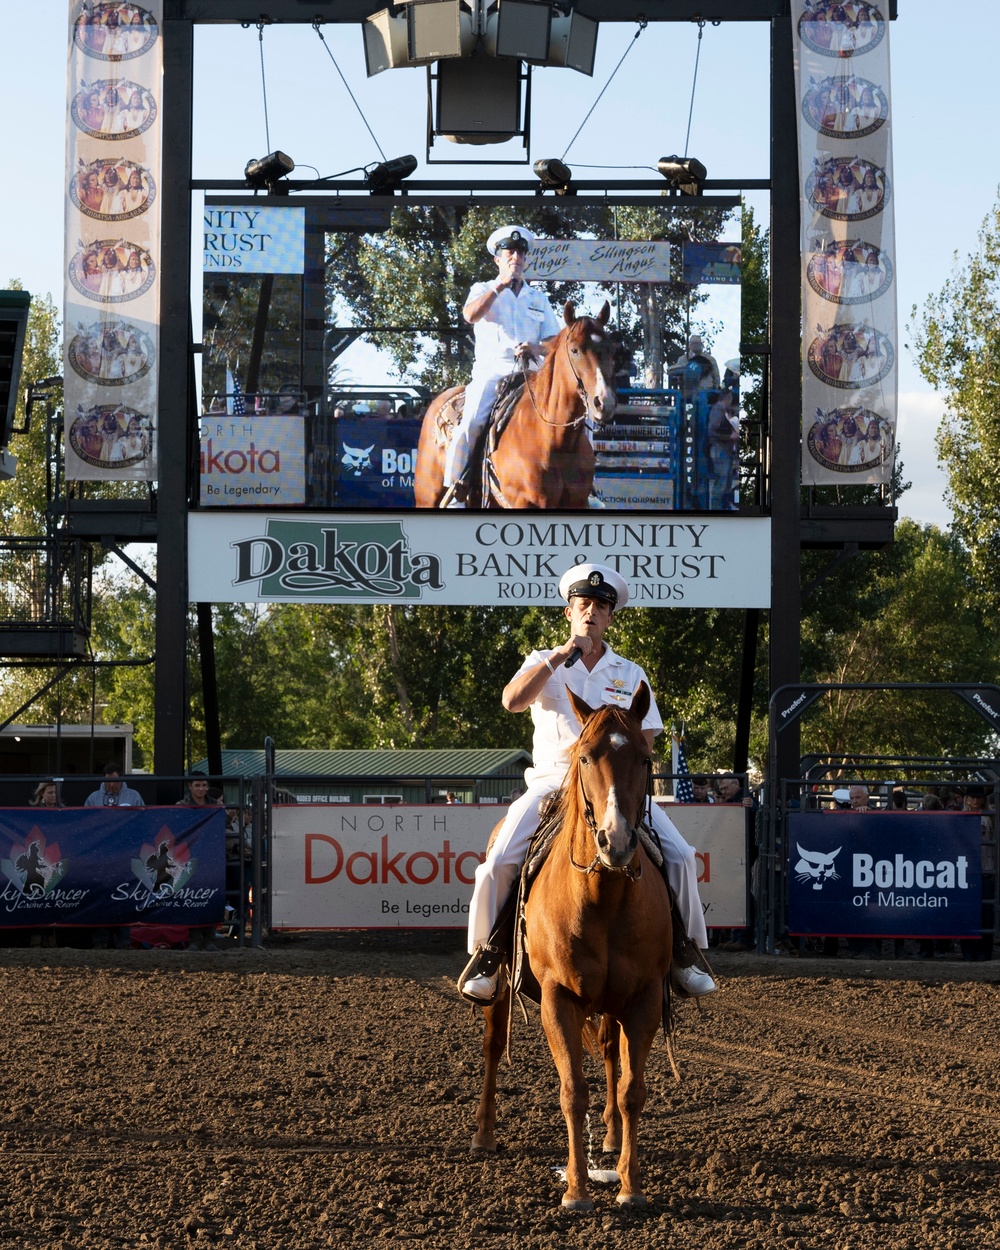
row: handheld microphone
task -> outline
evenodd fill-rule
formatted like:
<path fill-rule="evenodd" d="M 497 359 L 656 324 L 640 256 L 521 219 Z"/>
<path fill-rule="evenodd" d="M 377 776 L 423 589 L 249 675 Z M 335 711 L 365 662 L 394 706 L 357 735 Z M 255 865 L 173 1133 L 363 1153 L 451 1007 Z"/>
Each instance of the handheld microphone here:
<path fill-rule="evenodd" d="M 564 662 L 564 667 L 568 668 L 571 667 L 582 657 L 583 653 L 581 649 L 578 647 L 571 652 Z"/>

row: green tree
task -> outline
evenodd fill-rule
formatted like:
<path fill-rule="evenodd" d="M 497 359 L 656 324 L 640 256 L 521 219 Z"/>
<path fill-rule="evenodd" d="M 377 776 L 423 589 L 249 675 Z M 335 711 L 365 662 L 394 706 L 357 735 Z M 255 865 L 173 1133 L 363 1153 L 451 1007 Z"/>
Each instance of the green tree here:
<path fill-rule="evenodd" d="M 1000 667 L 985 606 L 974 585 L 970 556 L 957 536 L 906 519 L 898 525 L 894 546 L 879 552 L 862 552 L 825 581 L 807 603 L 802 632 L 803 679 L 807 681 L 862 683 L 909 682 L 996 682 Z M 987 725 L 954 696 L 943 693 L 916 694 L 865 690 L 831 692 L 803 719 L 802 752 L 837 755 L 846 752 L 893 755 L 976 755 L 990 749 Z M 807 572 L 818 565 L 819 553 L 804 564 Z"/>
<path fill-rule="evenodd" d="M 954 525 L 970 551 L 974 580 L 993 611 L 1000 607 L 1000 422 L 997 415 L 1000 410 L 1000 202 L 985 217 L 979 235 L 979 247 L 961 267 L 957 260 L 952 275 L 939 293 L 928 298 L 921 313 L 914 305 L 911 315 L 912 350 L 923 375 L 945 398 L 949 407 L 938 432 L 938 451 L 949 478 L 948 499 L 954 513 Z"/>

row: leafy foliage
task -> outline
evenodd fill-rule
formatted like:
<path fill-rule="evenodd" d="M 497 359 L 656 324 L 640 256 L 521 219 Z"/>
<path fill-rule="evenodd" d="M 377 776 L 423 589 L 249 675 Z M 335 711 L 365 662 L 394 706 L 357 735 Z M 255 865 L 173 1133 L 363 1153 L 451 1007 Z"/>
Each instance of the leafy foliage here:
<path fill-rule="evenodd" d="M 1000 455 L 1000 263 L 1000 203 L 985 218 L 979 234 L 979 247 L 963 266 L 957 265 L 939 294 L 929 297 L 921 314 L 913 307 L 910 328 L 914 353 L 923 376 L 946 397 L 948 408 L 938 434 L 938 451 L 949 477 L 948 499 L 954 511 L 955 527 L 970 551 L 974 579 L 987 604 L 995 611 L 1000 605 Z"/>

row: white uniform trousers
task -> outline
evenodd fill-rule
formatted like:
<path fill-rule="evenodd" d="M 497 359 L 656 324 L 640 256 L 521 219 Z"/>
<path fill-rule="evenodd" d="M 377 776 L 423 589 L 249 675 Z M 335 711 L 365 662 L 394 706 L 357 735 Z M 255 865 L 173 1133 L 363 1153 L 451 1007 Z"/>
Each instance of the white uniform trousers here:
<path fill-rule="evenodd" d="M 487 943 L 499 910 L 517 879 L 532 835 L 537 827 L 539 810 L 544 800 L 555 788 L 550 781 L 535 781 L 525 793 L 512 803 L 484 862 L 477 868 L 469 915 L 468 948 L 470 955 L 479 946 Z M 707 930 L 698 891 L 695 851 L 682 837 L 658 804 L 654 803 L 652 822 L 663 849 L 669 883 L 675 894 L 680 915 L 688 935 L 701 950 L 708 946 Z"/>
<path fill-rule="evenodd" d="M 465 389 L 465 399 L 461 421 L 453 428 L 451 440 L 446 451 L 443 478 L 443 484 L 446 489 L 459 479 L 467 466 L 471 450 L 490 413 L 500 381 L 509 375 L 514 366 L 504 361 L 497 371 L 486 371 L 474 370 L 471 380 Z"/>

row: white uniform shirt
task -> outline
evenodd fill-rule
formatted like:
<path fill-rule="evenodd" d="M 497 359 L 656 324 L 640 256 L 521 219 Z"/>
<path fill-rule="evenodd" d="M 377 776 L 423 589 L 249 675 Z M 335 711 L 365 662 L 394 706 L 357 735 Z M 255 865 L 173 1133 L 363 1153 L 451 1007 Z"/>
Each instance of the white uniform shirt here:
<path fill-rule="evenodd" d="M 607 648 L 591 672 L 580 662 L 568 669 L 561 662 L 530 707 L 534 727 L 533 748 L 533 766 L 525 771 L 527 785 L 550 781 L 554 789 L 562 783 L 567 769 L 570 750 L 580 734 L 581 726 L 570 703 L 567 686 L 594 708 L 608 703 L 628 708 L 641 681 L 650 684 L 642 668 Z M 650 688 L 650 708 L 642 726 L 656 734 L 664 728 Z M 526 658 L 515 677 L 541 663 L 552 654 L 551 650 L 535 650 Z"/>
<path fill-rule="evenodd" d="M 524 283 L 518 296 L 509 287 L 499 292 L 487 312 L 474 324 L 475 350 L 475 369 L 489 372 L 504 374 L 512 371 L 515 363 L 514 349 L 521 341 L 536 345 L 543 340 L 559 333 L 561 327 L 545 294 Z M 495 286 L 493 281 L 474 284 L 465 300 L 467 304 Z"/>

